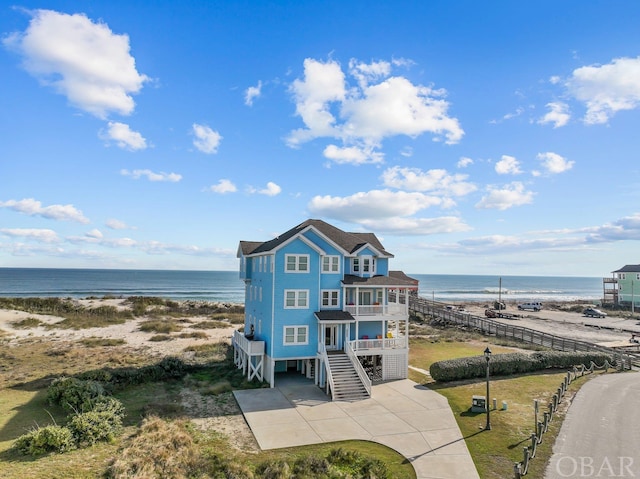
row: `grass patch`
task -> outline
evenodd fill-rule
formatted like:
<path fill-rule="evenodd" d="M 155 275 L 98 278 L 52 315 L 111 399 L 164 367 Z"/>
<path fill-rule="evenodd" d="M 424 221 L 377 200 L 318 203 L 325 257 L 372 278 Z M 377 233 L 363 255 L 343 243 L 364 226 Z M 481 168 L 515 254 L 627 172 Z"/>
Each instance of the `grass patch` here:
<path fill-rule="evenodd" d="M 232 327 L 232 324 L 227 321 L 211 320 L 206 320 L 194 324 L 189 327 L 196 329 L 224 329 Z"/>
<path fill-rule="evenodd" d="M 179 332 L 182 330 L 182 326 L 171 320 L 161 320 L 155 319 L 142 322 L 139 326 L 139 330 L 145 332 L 152 332 L 162 334 L 169 334 L 175 332 Z"/>
<path fill-rule="evenodd" d="M 551 371 L 491 379 L 490 388 L 491 399 L 497 398 L 497 410 L 491 412 L 492 431 L 483 431 L 486 424 L 486 413 L 471 413 L 471 401 L 472 395 L 486 395 L 486 382 L 482 380 L 460 381 L 440 384 L 416 371 L 410 371 L 409 378 L 423 384 L 445 396 L 448 400 L 480 476 L 484 479 L 501 479 L 513 476 L 513 464 L 523 460 L 523 448 L 529 444 L 531 433 L 535 431 L 533 405 L 533 400 L 538 399 L 543 412 L 566 375 L 566 371 Z M 485 339 L 485 343 L 477 341 L 461 343 L 433 342 L 427 339 L 415 339 L 411 340 L 410 365 L 427 370 L 434 361 L 480 355 L 488 344 L 494 353 L 510 352 L 514 349 L 494 344 Z M 554 414 L 554 419 L 537 450 L 536 457 L 530 463 L 529 475 L 533 477 L 543 477 L 546 466 L 552 454 L 552 448 L 560 428 L 569 400 L 585 382 L 595 376 L 589 375 L 576 380 L 570 385 L 563 401 L 563 406 Z M 502 400 L 507 402 L 507 410 L 502 410 Z"/>
<path fill-rule="evenodd" d="M 171 336 L 166 334 L 158 334 L 150 337 L 148 340 L 152 342 L 156 342 L 171 341 L 175 339 Z"/>
<path fill-rule="evenodd" d="M 126 341 L 123 339 L 109 338 L 93 337 L 88 338 L 84 338 L 78 341 L 78 342 L 84 346 L 92 348 L 99 347 L 107 347 L 118 346 L 126 344 Z"/>
<path fill-rule="evenodd" d="M 43 325 L 44 323 L 38 319 L 33 317 L 27 317 L 27 318 L 20 320 L 12 322 L 11 324 L 14 328 L 23 329 L 31 329 Z"/>
<path fill-rule="evenodd" d="M 216 320 L 220 321 L 225 320 L 232 324 L 244 324 L 245 317 L 244 316 L 244 312 L 226 312 L 224 313 L 218 313 L 211 315 L 211 319 L 215 321 Z"/>
<path fill-rule="evenodd" d="M 176 336 L 176 337 L 186 339 L 207 339 L 209 336 L 205 333 L 201 331 L 193 331 L 195 332 L 182 333 Z"/>
<path fill-rule="evenodd" d="M 185 348 L 183 352 L 192 352 L 196 358 L 211 360 L 221 360 L 227 355 L 229 347 L 226 343 L 219 342 L 217 343 L 211 343 L 195 345 L 191 345 Z"/>

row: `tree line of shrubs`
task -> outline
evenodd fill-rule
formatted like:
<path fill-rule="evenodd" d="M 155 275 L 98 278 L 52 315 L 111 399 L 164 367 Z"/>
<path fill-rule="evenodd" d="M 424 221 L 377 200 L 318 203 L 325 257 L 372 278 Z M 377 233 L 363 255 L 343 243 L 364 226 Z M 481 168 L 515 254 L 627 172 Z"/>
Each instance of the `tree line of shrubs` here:
<path fill-rule="evenodd" d="M 569 369 L 583 364 L 588 367 L 593 362 L 600 366 L 607 361 L 614 366 L 615 360 L 609 354 L 600 352 L 574 352 L 545 351 L 528 354 L 518 352 L 492 355 L 490 362 L 490 375 L 495 376 L 502 376 L 526 373 L 555 368 Z M 486 376 L 487 363 L 484 356 L 474 356 L 472 357 L 460 358 L 435 362 L 430 367 L 430 375 L 434 380 L 443 382 L 479 378 Z"/>
<path fill-rule="evenodd" d="M 110 442 L 121 432 L 125 409 L 121 402 L 111 395 L 114 390 L 128 385 L 181 377 L 186 373 L 188 367 L 181 359 L 173 357 L 166 357 L 157 363 L 139 368 L 103 369 L 83 373 L 73 377 L 64 377 L 53 380 L 47 391 L 48 404 L 60 406 L 69 413 L 65 425 L 54 424 L 35 428 L 15 441 L 14 447 L 24 454 L 35 456 L 50 452 L 62 453 L 71 450 L 92 445 L 98 442 Z"/>

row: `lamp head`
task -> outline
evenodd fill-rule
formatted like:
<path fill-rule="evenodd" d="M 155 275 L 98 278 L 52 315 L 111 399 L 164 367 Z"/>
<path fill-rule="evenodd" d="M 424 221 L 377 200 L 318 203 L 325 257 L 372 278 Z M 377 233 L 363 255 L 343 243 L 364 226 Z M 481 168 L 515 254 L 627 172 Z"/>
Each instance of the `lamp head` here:
<path fill-rule="evenodd" d="M 491 351 L 489 347 L 487 347 L 484 351 L 484 356 L 488 362 L 490 360 L 492 352 Z"/>

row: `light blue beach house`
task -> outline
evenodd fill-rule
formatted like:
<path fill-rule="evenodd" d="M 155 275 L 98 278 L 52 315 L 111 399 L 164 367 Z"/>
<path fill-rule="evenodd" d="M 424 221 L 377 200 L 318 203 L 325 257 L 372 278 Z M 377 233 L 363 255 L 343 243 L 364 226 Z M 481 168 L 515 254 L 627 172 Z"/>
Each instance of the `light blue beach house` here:
<path fill-rule="evenodd" d="M 604 294 L 605 302 L 610 302 L 616 305 L 626 306 L 634 309 L 640 306 L 640 265 L 636 264 L 628 264 L 619 269 L 612 272 L 613 276 L 610 278 L 604 278 Z"/>
<path fill-rule="evenodd" d="M 267 381 L 273 388 L 279 373 L 297 372 L 313 380 L 335 399 L 353 400 L 370 396 L 371 382 L 406 378 L 408 371 L 408 294 L 417 294 L 418 282 L 399 271 L 389 271 L 389 260 L 394 256 L 387 252 L 374 233 L 348 233 L 318 219 L 309 219 L 267 242 L 241 241 L 237 253 L 240 263 L 240 276 L 245 284 L 245 330 L 233 335 L 234 362 L 252 380 Z"/>

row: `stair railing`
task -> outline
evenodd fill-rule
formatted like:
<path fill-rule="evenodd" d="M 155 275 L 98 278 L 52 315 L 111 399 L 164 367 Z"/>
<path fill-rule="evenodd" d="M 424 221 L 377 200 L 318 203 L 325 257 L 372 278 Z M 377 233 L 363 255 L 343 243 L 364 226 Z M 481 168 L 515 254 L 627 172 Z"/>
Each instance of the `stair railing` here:
<path fill-rule="evenodd" d="M 362 383 L 366 390 L 368 395 L 371 396 L 371 392 L 372 384 L 371 380 L 356 355 L 353 349 L 350 341 L 345 341 L 345 350 L 350 360 Z"/>
<path fill-rule="evenodd" d="M 335 391 L 332 373 L 331 368 L 326 349 L 325 345 L 321 341 L 318 344 L 318 350 L 320 354 L 321 362 L 324 363 L 326 371 L 327 388 L 330 390 L 332 402 L 334 399 L 334 395 Z"/>

